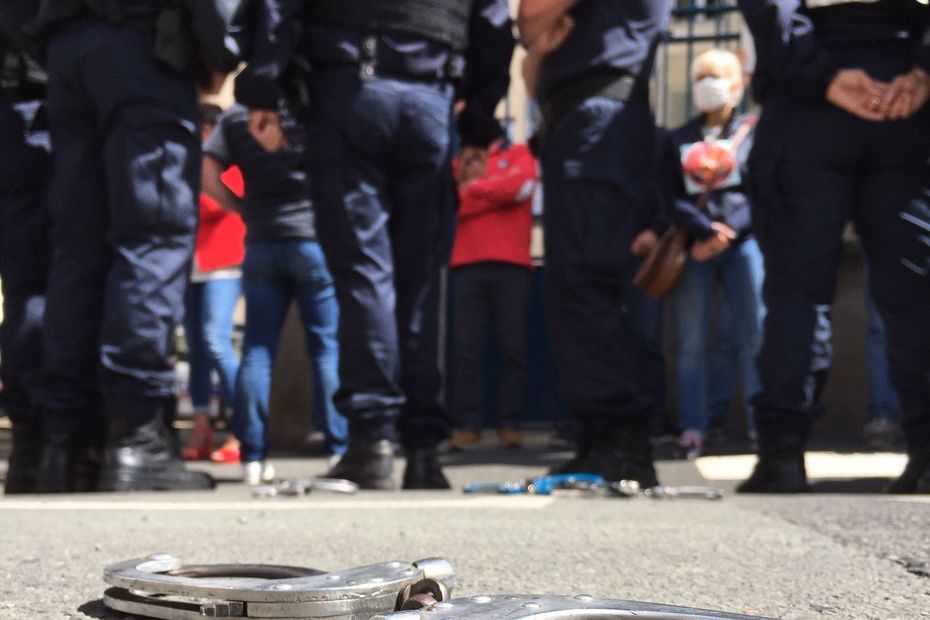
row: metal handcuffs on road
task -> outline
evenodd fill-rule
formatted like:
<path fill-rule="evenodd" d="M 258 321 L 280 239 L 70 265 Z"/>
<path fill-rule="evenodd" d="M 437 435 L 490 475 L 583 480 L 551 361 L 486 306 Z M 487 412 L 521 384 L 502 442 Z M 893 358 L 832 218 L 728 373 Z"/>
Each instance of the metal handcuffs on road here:
<path fill-rule="evenodd" d="M 106 607 L 125 613 L 164 620 L 189 620 L 205 617 L 225 617 L 279 619 L 369 620 L 372 616 L 396 610 L 417 608 L 448 599 L 455 580 L 454 571 L 450 563 L 440 557 L 408 562 L 394 561 L 330 572 L 301 567 L 251 564 L 183 565 L 180 559 L 168 554 L 157 553 L 144 558 L 117 563 L 104 569 L 104 579 L 111 587 L 103 594 Z"/>
<path fill-rule="evenodd" d="M 597 598 L 589 596 L 515 595 L 475 596 L 459 599 L 450 599 L 455 577 L 451 563 L 441 558 L 431 558 L 410 563 L 395 561 L 348 569 L 335 573 L 290 566 L 243 564 L 211 565 L 183 565 L 179 559 L 167 554 L 153 554 L 147 557 L 114 564 L 104 570 L 104 579 L 111 587 L 104 593 L 104 602 L 110 608 L 123 613 L 165 620 L 188 620 L 205 617 L 324 620 L 447 620 L 490 618 L 564 620 L 624 617 L 669 620 L 766 620 L 761 617 L 634 601 Z"/>
<path fill-rule="evenodd" d="M 658 486 L 642 489 L 637 481 L 622 480 L 615 482 L 609 482 L 599 475 L 583 473 L 540 476 L 536 478 L 508 481 L 501 483 L 466 483 L 462 490 L 467 494 L 523 494 L 547 496 L 564 492 L 577 494 L 627 498 L 642 497 L 657 499 L 675 498 L 684 499 L 700 499 L 715 500 L 724 498 L 724 490 L 715 487 L 697 486 Z"/>
<path fill-rule="evenodd" d="M 510 620 L 528 620 L 537 618 L 541 620 L 576 620 L 582 618 L 597 620 L 609 618 L 634 618 L 647 620 L 766 620 L 761 617 L 634 601 L 596 598 L 587 595 L 567 596 L 532 595 L 492 595 L 442 601 L 416 610 L 400 611 L 375 617 L 370 620 L 460 620 L 486 618 L 506 618 Z"/>
<path fill-rule="evenodd" d="M 327 492 L 339 494 L 356 494 L 360 487 L 355 483 L 348 480 L 332 478 L 285 478 L 272 480 L 269 484 L 257 487 L 253 493 L 255 497 L 267 498 L 284 496 L 289 497 L 303 496 L 315 492 Z"/>

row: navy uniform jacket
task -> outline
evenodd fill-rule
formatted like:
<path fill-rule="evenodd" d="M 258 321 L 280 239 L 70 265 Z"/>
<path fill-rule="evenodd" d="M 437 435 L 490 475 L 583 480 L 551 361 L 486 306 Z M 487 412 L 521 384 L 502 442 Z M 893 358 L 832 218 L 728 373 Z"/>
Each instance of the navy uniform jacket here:
<path fill-rule="evenodd" d="M 758 55 L 758 63 L 753 81 L 753 88 L 756 99 L 764 103 L 773 97 L 786 96 L 809 101 L 822 101 L 832 78 L 837 71 L 844 68 L 863 68 L 876 79 L 888 80 L 919 65 L 930 71 L 930 40 L 927 35 L 930 24 L 930 6 L 918 0 L 879 0 L 875 2 L 863 2 L 852 0 L 738 0 L 738 4 L 753 34 Z"/>
<path fill-rule="evenodd" d="M 538 100 L 545 101 L 563 85 L 585 74 L 602 71 L 612 71 L 631 74 L 642 84 L 647 84 L 651 74 L 656 47 L 666 29 L 672 5 L 671 0 L 582 0 L 571 9 L 570 14 L 575 22 L 575 27 L 564 44 L 545 58 L 540 74 Z"/>
<path fill-rule="evenodd" d="M 249 65 L 237 82 L 237 97 L 240 102 L 251 108 L 275 108 L 280 94 L 278 83 L 295 53 L 307 59 L 315 66 L 342 65 L 358 62 L 362 34 L 351 30 L 307 25 L 299 41 L 292 26 L 304 5 L 314 0 L 260 0 L 251 38 Z M 496 105 L 505 94 L 509 83 L 510 60 L 514 44 L 507 0 L 474 0 L 469 28 L 471 44 L 465 53 L 464 82 L 457 96 L 466 102 L 465 114 L 492 118 Z M 446 47 L 411 35 L 381 34 L 378 42 L 377 71 L 420 80 L 439 80 L 445 78 L 448 64 L 453 60 L 452 51 Z M 463 135 L 463 141 L 470 142 L 469 136 Z"/>

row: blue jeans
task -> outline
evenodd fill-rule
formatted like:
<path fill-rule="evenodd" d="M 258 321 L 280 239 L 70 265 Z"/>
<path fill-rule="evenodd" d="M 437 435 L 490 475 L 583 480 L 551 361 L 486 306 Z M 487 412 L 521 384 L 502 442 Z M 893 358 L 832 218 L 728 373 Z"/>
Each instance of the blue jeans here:
<path fill-rule="evenodd" d="M 732 398 L 739 375 L 739 341 L 735 331 L 735 326 L 725 296 L 719 295 L 717 302 L 717 313 L 709 354 L 708 402 L 707 404 L 708 420 L 711 426 L 724 426 L 728 418 Z"/>
<path fill-rule="evenodd" d="M 236 376 L 239 368 L 239 359 L 232 346 L 233 316 L 241 290 L 241 280 L 237 278 L 227 278 L 189 284 L 185 302 L 185 331 L 187 339 L 190 374 L 190 393 L 194 412 L 209 411 L 212 394 L 212 370 L 216 371 L 220 378 L 225 404 L 233 403 Z"/>
<path fill-rule="evenodd" d="M 891 381 L 885 332 L 885 326 L 878 309 L 871 294 L 867 292 L 866 303 L 868 319 L 868 330 L 866 336 L 866 358 L 869 386 L 869 414 L 872 419 L 878 418 L 893 421 L 898 421 L 900 406 L 900 398 Z"/>
<path fill-rule="evenodd" d="M 714 289 L 720 283 L 739 345 L 739 365 L 745 394 L 752 395 L 759 389 L 759 379 L 754 366 L 755 358 L 760 346 L 764 313 L 762 298 L 762 288 L 764 276 L 762 255 L 755 239 L 751 238 L 711 260 L 700 262 L 689 259 L 680 284 L 674 294 L 677 352 L 677 394 L 679 418 L 683 429 L 705 431 L 707 426 L 708 396 L 708 348 L 711 332 L 711 314 Z M 754 430 L 751 409 L 746 405 L 748 428 Z"/>
<path fill-rule="evenodd" d="M 336 411 L 332 399 L 338 387 L 338 348 L 336 336 L 339 312 L 332 279 L 319 243 L 309 240 L 284 240 L 275 242 L 247 243 L 243 268 L 243 286 L 247 312 L 242 360 L 239 371 L 233 420 L 234 433 L 241 443 L 241 458 L 245 462 L 264 460 L 267 452 L 267 435 L 272 367 L 290 301 L 296 300 L 304 328 L 307 352 L 312 364 L 315 384 L 314 411 L 325 412 L 325 424 L 323 428 L 329 448 L 336 453 L 344 452 L 347 441 L 347 421 Z"/>

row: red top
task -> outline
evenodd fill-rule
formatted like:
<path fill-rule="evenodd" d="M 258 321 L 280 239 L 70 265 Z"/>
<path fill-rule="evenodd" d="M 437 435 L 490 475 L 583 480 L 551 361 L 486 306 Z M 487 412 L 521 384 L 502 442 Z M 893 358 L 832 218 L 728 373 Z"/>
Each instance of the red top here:
<path fill-rule="evenodd" d="M 196 237 L 195 254 L 198 270 L 206 272 L 218 269 L 238 266 L 242 263 L 244 256 L 244 246 L 245 226 L 238 214 L 224 210 L 217 202 L 201 193 L 199 207 L 200 220 Z M 244 180 L 238 167 L 233 166 L 224 172 L 220 179 L 240 198 L 244 193 Z"/>
<path fill-rule="evenodd" d="M 531 204 L 538 180 L 536 161 L 526 145 L 516 145 L 506 150 L 495 150 L 490 153 L 484 176 L 459 190 L 460 204 L 457 227 L 450 266 L 454 268 L 479 262 L 497 261 L 532 267 L 530 252 L 532 221 Z"/>

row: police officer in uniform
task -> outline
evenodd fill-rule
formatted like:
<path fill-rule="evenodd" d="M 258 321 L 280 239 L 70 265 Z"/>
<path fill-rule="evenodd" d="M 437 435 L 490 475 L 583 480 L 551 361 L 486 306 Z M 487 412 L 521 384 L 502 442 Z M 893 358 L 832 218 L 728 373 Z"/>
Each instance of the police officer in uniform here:
<path fill-rule="evenodd" d="M 872 292 L 888 328 L 888 350 L 893 382 L 901 395 L 910 459 L 905 472 L 888 490 L 898 493 L 930 492 L 930 287 L 930 209 L 926 193 L 930 147 L 930 108 L 925 104 L 930 93 L 930 41 L 927 30 L 930 8 L 922 0 L 739 0 L 739 4 L 755 39 L 759 59 L 752 86 L 763 110 L 750 163 L 755 229 L 766 259 L 765 303 L 767 308 L 763 346 L 757 363 L 763 388 L 754 398 L 759 436 L 759 459 L 752 476 L 739 487 L 741 492 L 796 492 L 808 490 L 803 455 L 809 429 L 820 408 L 818 400 L 830 363 L 830 309 L 834 298 L 843 227 L 851 217 L 857 226 L 872 272 Z"/>
<path fill-rule="evenodd" d="M 43 106 L 45 76 L 29 51 L 20 27 L 26 12 L 19 10 L 22 4 L 10 1 L 0 13 L 0 276 L 3 288 L 3 322 L 0 328 L 0 376 L 3 384 L 0 405 L 13 424 L 13 443 L 4 489 L 6 494 L 33 493 L 42 444 L 41 420 L 33 403 L 36 381 L 41 370 L 41 328 L 44 309 L 44 295 L 50 260 L 49 225 L 44 196 L 50 170 L 48 137 Z"/>
<path fill-rule="evenodd" d="M 578 455 L 557 471 L 597 473 L 611 480 L 637 480 L 643 487 L 657 485 L 650 442 L 650 423 L 656 407 L 639 373 L 640 343 L 629 320 L 620 317 L 617 309 L 627 304 L 633 265 L 631 246 L 635 233 L 653 220 L 655 126 L 648 99 L 648 85 L 657 46 L 672 8 L 669 0 L 522 0 L 518 25 L 529 56 L 523 72 L 539 103 L 543 116 L 541 152 L 544 188 L 544 222 L 546 237 L 545 299 L 555 363 L 569 412 L 582 424 Z"/>
<path fill-rule="evenodd" d="M 174 392 L 173 347 L 175 329 L 183 309 L 183 294 L 193 247 L 199 189 L 200 155 L 194 73 L 201 69 L 223 72 L 234 68 L 238 60 L 217 3 L 195 0 L 43 0 L 31 29 L 43 41 L 47 57 L 49 117 L 54 147 L 54 169 L 48 200 L 53 222 L 54 255 L 47 296 L 45 355 L 46 374 L 41 395 L 46 442 L 37 481 L 41 492 L 197 489 L 213 487 L 209 476 L 185 471 L 164 419 L 172 413 Z"/>
<path fill-rule="evenodd" d="M 289 65 L 310 66 L 310 78 L 300 80 L 300 87 L 309 86 L 310 105 L 308 153 L 319 233 L 335 282 L 340 309 L 340 389 L 335 396 L 336 406 L 349 420 L 351 445 L 340 463 L 328 475 L 354 480 L 364 488 L 392 489 L 393 439 L 398 428 L 407 459 L 403 488 L 448 488 L 435 454 L 435 446 L 449 434 L 449 420 L 437 401 L 436 318 L 429 313 L 437 273 L 447 259 L 454 204 L 450 162 L 450 125 L 454 96 L 464 101 L 459 120 L 465 157 L 481 157 L 486 146 L 479 138 L 493 118 L 493 110 L 507 89 L 513 41 L 507 0 L 265 0 L 259 8 L 249 67 L 237 84 L 237 99 L 253 109 L 251 123 L 255 132 L 275 132 L 280 79 Z M 303 34 L 298 38 L 293 24 L 299 24 Z"/>

